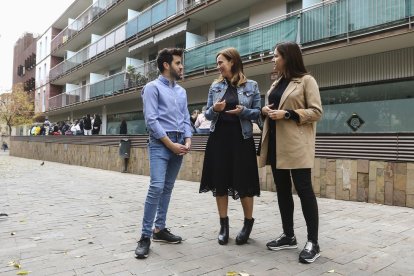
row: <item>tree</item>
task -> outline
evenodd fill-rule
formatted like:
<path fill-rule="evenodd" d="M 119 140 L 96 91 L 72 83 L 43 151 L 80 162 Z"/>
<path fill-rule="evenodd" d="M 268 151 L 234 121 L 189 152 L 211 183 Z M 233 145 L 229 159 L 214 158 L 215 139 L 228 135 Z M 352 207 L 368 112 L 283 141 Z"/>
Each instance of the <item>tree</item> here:
<path fill-rule="evenodd" d="M 12 127 L 15 126 L 29 124 L 33 123 L 34 111 L 34 103 L 31 97 L 28 93 L 23 90 L 23 84 L 18 84 L 13 87 L 12 93 L 5 93 L 0 96 L 0 121 L 4 121 L 9 128 L 9 135 L 11 135 Z"/>

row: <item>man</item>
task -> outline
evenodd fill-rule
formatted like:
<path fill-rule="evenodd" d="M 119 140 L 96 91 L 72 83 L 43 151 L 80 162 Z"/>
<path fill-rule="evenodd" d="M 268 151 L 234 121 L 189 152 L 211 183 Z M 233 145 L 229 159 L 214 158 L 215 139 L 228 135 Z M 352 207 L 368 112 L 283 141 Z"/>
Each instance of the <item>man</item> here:
<path fill-rule="evenodd" d="M 182 50 L 169 48 L 160 51 L 156 59 L 158 68 L 161 74 L 157 79 L 146 84 L 142 91 L 144 117 L 149 134 L 149 141 L 148 150 L 150 166 L 150 184 L 145 202 L 142 226 L 142 235 L 135 252 L 136 256 L 141 259 L 148 257 L 152 235 L 153 242 L 180 243 L 182 238 L 171 233 L 166 227 L 166 217 L 173 187 L 182 162 L 183 156 L 189 152 L 191 144 L 191 126 L 189 112 L 187 106 L 187 98 L 186 91 L 175 82 L 183 77 Z M 155 221 L 155 228 L 152 230 Z"/>

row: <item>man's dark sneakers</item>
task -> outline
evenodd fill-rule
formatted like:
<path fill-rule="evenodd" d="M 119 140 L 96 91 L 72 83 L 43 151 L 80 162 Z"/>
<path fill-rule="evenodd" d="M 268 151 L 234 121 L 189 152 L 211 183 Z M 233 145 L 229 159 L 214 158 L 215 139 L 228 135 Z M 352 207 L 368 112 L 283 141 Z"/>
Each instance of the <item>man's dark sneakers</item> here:
<path fill-rule="evenodd" d="M 163 242 L 167 243 L 176 244 L 180 243 L 182 240 L 182 238 L 171 233 L 169 229 L 165 228 L 164 228 L 157 233 L 153 232 L 153 238 L 152 238 L 154 242 Z"/>
<path fill-rule="evenodd" d="M 268 249 L 276 251 L 278 250 L 287 249 L 292 249 L 297 248 L 297 243 L 296 238 L 295 236 L 291 237 L 287 237 L 284 233 L 281 235 L 275 240 L 269 242 L 265 245 L 269 248 Z"/>
<path fill-rule="evenodd" d="M 320 249 L 318 243 L 314 243 L 311 241 L 307 241 L 307 242 L 304 248 L 301 252 L 299 256 L 299 261 L 302 263 L 313 263 L 319 256 L 320 258 Z"/>
<path fill-rule="evenodd" d="M 138 245 L 135 251 L 136 257 L 139 259 L 147 258 L 149 254 L 149 250 L 151 242 L 149 237 L 142 236 L 140 240 L 139 242 L 138 240 Z"/>

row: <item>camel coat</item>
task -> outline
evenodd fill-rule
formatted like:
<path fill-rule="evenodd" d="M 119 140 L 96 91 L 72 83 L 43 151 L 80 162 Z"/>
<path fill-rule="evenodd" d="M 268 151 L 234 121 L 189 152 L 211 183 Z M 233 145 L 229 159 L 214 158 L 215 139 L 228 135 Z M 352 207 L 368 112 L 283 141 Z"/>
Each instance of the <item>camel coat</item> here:
<path fill-rule="evenodd" d="M 276 120 L 276 169 L 282 169 L 314 168 L 315 151 L 316 122 L 321 118 L 323 112 L 318 85 L 313 77 L 308 75 L 298 78 L 293 78 L 282 95 L 278 109 L 283 110 L 294 110 L 299 116 L 299 122 L 289 119 Z M 259 160 L 259 167 L 265 167 L 267 161 L 269 134 L 269 117 L 266 116 L 264 122 Z M 268 96 L 281 79 L 277 79 L 272 85 L 266 95 L 265 101 L 268 106 Z"/>

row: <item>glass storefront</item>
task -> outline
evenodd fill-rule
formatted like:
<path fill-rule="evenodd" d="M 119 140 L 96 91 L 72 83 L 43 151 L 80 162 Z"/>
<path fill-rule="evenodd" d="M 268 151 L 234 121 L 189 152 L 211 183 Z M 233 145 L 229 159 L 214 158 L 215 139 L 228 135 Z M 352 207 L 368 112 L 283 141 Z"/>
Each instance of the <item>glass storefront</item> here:
<path fill-rule="evenodd" d="M 146 129 L 143 113 L 141 110 L 136 112 L 124 113 L 116 114 L 112 114 L 107 116 L 107 135 L 115 135 L 119 134 L 120 130 L 120 125 L 122 120 L 125 119 L 127 124 L 127 135 L 138 134 L 147 134 Z"/>
<path fill-rule="evenodd" d="M 324 112 L 322 120 L 318 122 L 317 129 L 317 133 L 381 133 L 410 132 L 414 131 L 414 81 L 403 81 L 399 82 L 376 84 L 333 89 L 321 89 L 321 95 Z"/>

